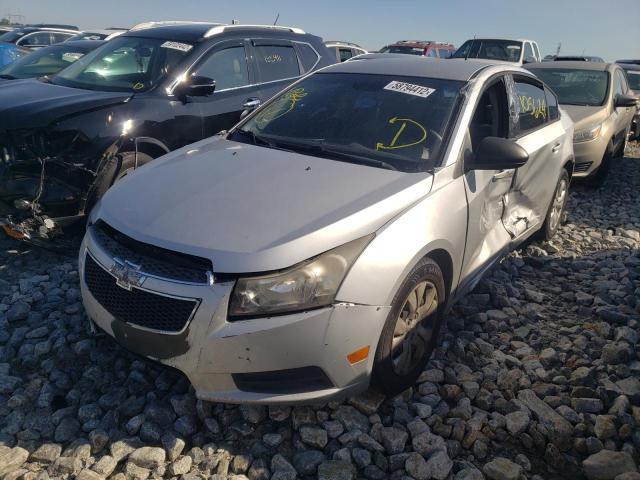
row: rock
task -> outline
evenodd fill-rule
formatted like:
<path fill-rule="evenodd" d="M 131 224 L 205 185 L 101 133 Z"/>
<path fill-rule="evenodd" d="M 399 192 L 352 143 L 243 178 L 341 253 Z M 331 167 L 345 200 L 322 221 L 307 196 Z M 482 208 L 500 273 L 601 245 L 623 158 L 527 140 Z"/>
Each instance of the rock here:
<path fill-rule="evenodd" d="M 598 398 L 572 398 L 571 403 L 574 410 L 579 413 L 600 413 L 603 409 L 603 402 Z"/>
<path fill-rule="evenodd" d="M 379 407 L 385 399 L 384 395 L 381 394 L 371 389 L 370 389 L 365 392 L 355 397 L 353 397 L 348 400 L 350 404 L 366 415 L 371 415 L 377 412 Z"/>
<path fill-rule="evenodd" d="M 405 465 L 405 469 L 410 476 L 417 480 L 428 480 L 430 477 L 431 471 L 422 455 L 418 454 L 420 453 L 412 452 L 406 460 Z"/>
<path fill-rule="evenodd" d="M 570 444 L 573 431 L 571 424 L 543 401 L 539 399 L 532 390 L 521 390 L 518 394 L 518 399 L 528 408 L 532 411 L 535 417 L 545 428 L 549 433 L 549 440 L 558 446 L 562 448 L 566 447 Z"/>
<path fill-rule="evenodd" d="M 185 446 L 185 442 L 171 433 L 166 433 L 161 439 L 163 446 L 167 454 L 167 459 L 170 461 L 174 461 L 179 457 L 183 450 Z"/>
<path fill-rule="evenodd" d="M 332 415 L 333 418 L 341 422 L 347 430 L 358 430 L 362 432 L 368 432 L 370 427 L 370 423 L 367 417 L 353 407 L 345 405 L 341 405 L 336 409 Z"/>
<path fill-rule="evenodd" d="M 516 437 L 522 433 L 529 427 L 530 417 L 528 413 L 524 411 L 517 411 L 505 415 L 506 427 L 509 432 L 512 436 Z"/>
<path fill-rule="evenodd" d="M 322 428 L 313 426 L 302 426 L 299 431 L 302 441 L 312 447 L 319 449 L 323 449 L 326 445 L 328 440 L 328 436 L 326 431 Z"/>
<path fill-rule="evenodd" d="M 165 450 L 158 447 L 148 447 L 144 446 L 135 450 L 128 456 L 128 462 L 134 464 L 139 467 L 145 468 L 151 470 L 164 465 L 166 454 Z"/>
<path fill-rule="evenodd" d="M 30 310 L 30 306 L 23 302 L 16 302 L 5 314 L 6 319 L 10 322 L 14 322 L 23 320 L 27 319 Z"/>
<path fill-rule="evenodd" d="M 426 464 L 427 468 L 430 473 L 431 478 L 438 480 L 445 480 L 448 476 L 453 466 L 453 462 L 445 451 L 437 451 L 427 460 Z"/>
<path fill-rule="evenodd" d="M 306 450 L 295 454 L 293 458 L 293 464 L 297 472 L 302 475 L 315 475 L 318 465 L 325 460 L 325 456 L 322 451 L 314 450 Z"/>
<path fill-rule="evenodd" d="M 76 434 L 80 428 L 80 423 L 74 418 L 68 417 L 61 420 L 55 430 L 55 441 L 61 443 L 67 442 L 73 440 L 76 436 Z"/>
<path fill-rule="evenodd" d="M 318 466 L 317 475 L 318 480 L 354 480 L 356 472 L 352 464 L 348 462 L 337 460 L 328 460 L 323 462 Z"/>
<path fill-rule="evenodd" d="M 101 475 L 94 471 L 86 469 L 83 469 L 76 477 L 75 476 L 76 480 L 103 480 L 103 477 Z"/>
<path fill-rule="evenodd" d="M 386 427 L 381 430 L 382 443 L 388 455 L 391 455 L 403 452 L 408 436 L 407 432 L 398 428 L 392 427 Z"/>
<path fill-rule="evenodd" d="M 272 477 L 281 480 L 295 480 L 297 476 L 296 469 L 280 454 L 276 454 L 271 460 L 271 469 L 274 473 Z"/>
<path fill-rule="evenodd" d="M 611 438 L 616 436 L 617 430 L 614 421 L 614 417 L 611 415 L 600 415 L 596 417 L 596 421 L 594 427 L 594 432 L 599 439 L 604 440 Z"/>
<path fill-rule="evenodd" d="M 446 451 L 446 445 L 445 440 L 441 437 L 433 434 L 430 432 L 426 431 L 412 438 L 412 445 L 414 450 L 418 453 L 427 457 L 437 451 Z"/>
<path fill-rule="evenodd" d="M 521 466 L 503 457 L 495 457 L 492 461 L 485 464 L 483 468 L 484 473 L 490 480 L 518 480 L 523 472 Z"/>
<path fill-rule="evenodd" d="M 240 406 L 240 411 L 243 418 L 246 421 L 253 424 L 257 424 L 261 422 L 267 415 L 267 411 L 265 407 L 260 405 L 247 405 L 245 404 Z"/>
<path fill-rule="evenodd" d="M 19 447 L 12 448 L 6 448 L 6 450 L 0 450 L 0 476 L 5 475 L 16 470 L 22 466 L 27 460 L 29 453 L 26 449 Z"/>
<path fill-rule="evenodd" d="M 135 464 L 131 462 L 127 462 L 124 472 L 125 472 L 127 480 L 146 480 L 149 476 L 151 474 L 150 470 L 140 467 Z"/>
<path fill-rule="evenodd" d="M 582 462 L 582 468 L 585 475 L 589 480 L 611 480 L 622 473 L 638 471 L 632 457 L 627 452 L 619 452 L 608 450 L 602 450 L 590 456 Z"/>
<path fill-rule="evenodd" d="M 477 469 L 472 467 L 468 467 L 461 470 L 455 475 L 454 480 L 484 480 L 484 475 Z"/>
<path fill-rule="evenodd" d="M 192 464 L 192 458 L 189 456 L 184 456 L 174 461 L 169 466 L 167 470 L 169 474 L 173 476 L 177 476 L 188 473 L 190 471 Z"/>
<path fill-rule="evenodd" d="M 44 463 L 49 464 L 54 462 L 60 455 L 62 451 L 62 446 L 58 444 L 52 444 L 48 443 L 42 445 L 31 454 L 29 458 L 32 462 Z"/>
<path fill-rule="evenodd" d="M 98 460 L 92 467 L 93 470 L 104 477 L 108 477 L 115 469 L 118 463 L 115 458 L 110 455 L 105 455 Z"/>

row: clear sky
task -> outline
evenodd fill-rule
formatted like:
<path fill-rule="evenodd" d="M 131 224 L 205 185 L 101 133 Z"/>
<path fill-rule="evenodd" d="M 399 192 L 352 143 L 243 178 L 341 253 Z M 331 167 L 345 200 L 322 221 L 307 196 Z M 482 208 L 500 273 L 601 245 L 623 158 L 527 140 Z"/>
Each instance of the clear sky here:
<path fill-rule="evenodd" d="M 297 0 L 133 0 L 0 0 L 0 14 L 22 14 L 27 22 L 36 23 L 41 22 L 77 24 L 81 28 L 127 27 L 142 21 L 174 19 L 208 21 L 228 23 L 234 18 L 243 23 L 272 23 L 279 12 L 281 25 L 298 26 L 325 39 L 353 41 L 375 51 L 385 44 L 400 39 L 423 39 L 449 41 L 458 46 L 466 39 L 476 36 L 523 37 L 537 40 L 543 54 L 554 53 L 558 43 L 562 42 L 562 53 L 598 55 L 610 60 L 626 57 L 640 58 L 640 0 L 384 0 Z"/>

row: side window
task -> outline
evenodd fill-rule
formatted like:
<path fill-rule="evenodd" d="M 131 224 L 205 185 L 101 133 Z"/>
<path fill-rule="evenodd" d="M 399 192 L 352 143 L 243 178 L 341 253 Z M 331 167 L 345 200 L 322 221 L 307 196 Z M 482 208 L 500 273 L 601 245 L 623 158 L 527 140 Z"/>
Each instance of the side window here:
<path fill-rule="evenodd" d="M 545 92 L 547 100 L 549 121 L 557 120 L 559 117 L 558 103 L 556 95 L 549 89 L 545 86 Z"/>
<path fill-rule="evenodd" d="M 450 50 L 443 48 L 438 49 L 439 58 L 448 58 L 450 57 L 452 52 Z"/>
<path fill-rule="evenodd" d="M 429 48 L 427 53 L 426 55 L 427 57 L 436 58 L 438 57 L 437 52 L 435 48 Z"/>
<path fill-rule="evenodd" d="M 533 48 L 535 53 L 536 59 L 536 60 L 540 61 L 541 57 L 539 51 L 537 43 L 533 43 Z"/>
<path fill-rule="evenodd" d="M 319 61 L 319 57 L 315 50 L 308 44 L 304 43 L 295 43 L 296 48 L 298 52 L 299 57 L 305 73 L 311 71 Z M 330 49 L 335 55 L 335 49 Z"/>
<path fill-rule="evenodd" d="M 293 47 L 285 45 L 259 45 L 255 45 L 256 57 L 261 79 L 261 82 L 267 82 L 296 77 L 300 75 L 300 70 L 297 57 Z"/>
<path fill-rule="evenodd" d="M 469 127 L 469 134 L 472 149 L 476 150 L 483 139 L 490 136 L 495 137 L 507 138 L 509 133 L 509 116 L 508 97 L 503 79 L 499 79 L 485 89 L 480 98 L 477 105 Z"/>
<path fill-rule="evenodd" d="M 525 42 L 524 59 L 531 58 L 537 58 L 534 52 L 530 42 Z"/>
<path fill-rule="evenodd" d="M 518 129 L 520 134 L 525 134 L 538 128 L 549 122 L 549 114 L 547 105 L 547 101 L 544 88 L 533 80 L 527 80 L 520 78 L 514 78 L 516 101 L 516 106 L 518 114 Z"/>
<path fill-rule="evenodd" d="M 237 46 L 228 48 L 215 52 L 207 57 L 196 68 L 194 74 L 200 76 L 211 78 L 216 81 L 216 90 L 220 90 L 244 86 L 249 84 L 246 55 L 245 50 L 243 46 Z"/>
<path fill-rule="evenodd" d="M 74 35 L 69 34 L 59 33 L 52 33 L 51 35 L 52 39 L 52 43 L 59 43 L 64 42 Z"/>
<path fill-rule="evenodd" d="M 628 90 L 628 86 L 627 81 L 624 74 L 623 74 L 621 70 L 616 70 L 616 94 L 626 94 Z"/>
<path fill-rule="evenodd" d="M 352 50 L 349 48 L 340 48 L 339 51 L 339 58 L 340 62 L 343 62 L 347 60 L 353 56 Z"/>
<path fill-rule="evenodd" d="M 49 45 L 51 41 L 49 32 L 39 32 L 24 36 L 18 43 L 22 46 L 38 46 Z"/>

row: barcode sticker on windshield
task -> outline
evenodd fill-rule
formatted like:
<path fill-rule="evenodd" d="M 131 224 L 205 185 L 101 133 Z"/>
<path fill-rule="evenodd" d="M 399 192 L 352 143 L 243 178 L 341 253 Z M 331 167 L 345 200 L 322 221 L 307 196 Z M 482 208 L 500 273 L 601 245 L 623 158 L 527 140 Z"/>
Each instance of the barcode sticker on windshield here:
<path fill-rule="evenodd" d="M 184 52 L 186 52 L 190 51 L 193 47 L 193 46 L 188 44 L 177 42 L 170 41 L 166 41 L 160 46 L 163 48 L 167 48 L 177 50 Z"/>
<path fill-rule="evenodd" d="M 423 86 L 402 82 L 397 81 L 393 81 L 384 87 L 385 90 L 389 90 L 425 98 L 432 94 L 436 90 L 431 88 Z"/>

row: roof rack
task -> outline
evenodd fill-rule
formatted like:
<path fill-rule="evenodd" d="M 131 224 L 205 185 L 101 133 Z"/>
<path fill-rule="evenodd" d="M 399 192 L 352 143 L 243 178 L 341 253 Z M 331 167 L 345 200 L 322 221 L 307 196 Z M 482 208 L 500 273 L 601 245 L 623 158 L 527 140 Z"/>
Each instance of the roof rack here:
<path fill-rule="evenodd" d="M 147 29 L 157 27 L 167 26 L 190 25 L 221 25 L 214 22 L 192 21 L 148 21 L 150 22 L 145 22 L 134 25 L 129 31 L 135 31 Z"/>
<path fill-rule="evenodd" d="M 305 31 L 299 28 L 295 27 L 291 27 L 272 25 L 257 25 L 237 24 L 232 25 L 219 25 L 212 28 L 204 35 L 205 39 L 222 33 L 229 29 L 248 28 L 262 28 L 274 30 L 287 31 L 298 34 L 305 34 Z"/>
<path fill-rule="evenodd" d="M 358 44 L 351 42 L 335 40 L 330 40 L 332 41 L 325 41 L 324 43 L 325 45 L 332 44 L 337 44 L 351 46 L 361 48 Z"/>

